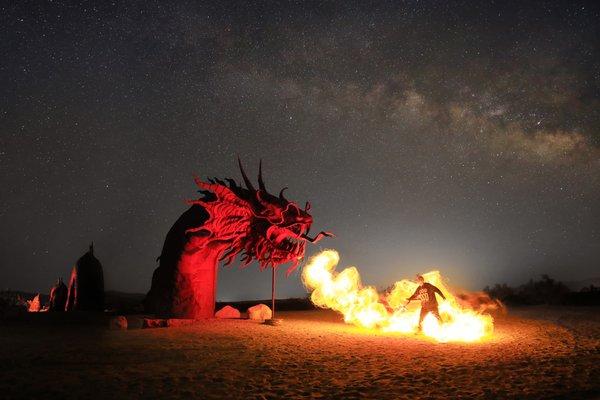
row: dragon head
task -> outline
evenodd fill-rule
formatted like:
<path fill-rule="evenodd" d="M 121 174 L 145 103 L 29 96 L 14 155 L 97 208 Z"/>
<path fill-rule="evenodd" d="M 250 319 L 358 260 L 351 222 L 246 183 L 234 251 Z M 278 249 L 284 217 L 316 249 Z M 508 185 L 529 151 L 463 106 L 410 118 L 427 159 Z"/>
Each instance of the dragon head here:
<path fill-rule="evenodd" d="M 259 165 L 258 189 L 255 188 L 247 176 L 238 157 L 239 165 L 245 187 L 230 179 L 226 179 L 227 183 L 216 178 L 204 182 L 196 178 L 196 182 L 205 198 L 190 201 L 191 204 L 198 204 L 205 208 L 209 215 L 208 220 L 200 227 L 189 229 L 188 232 L 197 234 L 195 247 L 216 245 L 223 249 L 221 260 L 225 260 L 225 265 L 230 264 L 240 252 L 243 267 L 256 260 L 262 269 L 270 266 L 274 267 L 288 262 L 292 263 L 287 272 L 291 273 L 304 257 L 306 241 L 314 243 L 325 237 L 334 235 L 329 232 L 320 232 L 314 239 L 307 235 L 314 220 L 309 213 L 311 203 L 307 202 L 304 208 L 300 208 L 296 203 L 285 198 L 284 191 L 288 188 L 283 188 L 277 197 L 271 194 L 266 189 L 262 175 L 262 161 Z"/>

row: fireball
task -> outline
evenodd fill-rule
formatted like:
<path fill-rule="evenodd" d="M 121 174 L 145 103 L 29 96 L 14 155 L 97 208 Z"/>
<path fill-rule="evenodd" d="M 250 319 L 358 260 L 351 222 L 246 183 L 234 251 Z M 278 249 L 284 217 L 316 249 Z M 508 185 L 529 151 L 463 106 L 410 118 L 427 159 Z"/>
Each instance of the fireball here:
<path fill-rule="evenodd" d="M 334 250 L 324 250 L 311 258 L 302 273 L 302 279 L 305 286 L 311 291 L 311 301 L 318 307 L 332 309 L 342 314 L 346 323 L 370 329 L 379 329 L 385 332 L 395 332 L 407 334 L 417 332 L 418 326 L 420 305 L 413 302 L 408 308 L 402 307 L 417 287 L 417 283 L 405 279 L 395 283 L 392 290 L 387 295 L 380 295 L 374 287 L 362 285 L 357 267 L 349 267 L 339 272 L 335 271 L 339 260 L 339 254 Z M 463 342 L 471 342 L 478 341 L 490 336 L 493 331 L 493 319 L 489 314 L 481 313 L 459 302 L 445 284 L 439 271 L 432 271 L 422 275 L 426 281 L 438 287 L 445 295 L 447 299 L 439 301 L 439 310 L 442 320 L 441 324 L 433 315 L 427 315 L 423 322 L 422 333 L 426 336 L 440 342 L 458 341 Z"/>

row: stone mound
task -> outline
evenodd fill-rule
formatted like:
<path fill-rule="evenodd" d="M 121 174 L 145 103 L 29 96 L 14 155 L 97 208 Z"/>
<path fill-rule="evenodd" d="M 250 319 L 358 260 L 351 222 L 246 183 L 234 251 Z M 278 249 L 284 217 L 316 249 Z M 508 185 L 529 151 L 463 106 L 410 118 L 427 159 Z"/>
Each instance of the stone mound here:
<path fill-rule="evenodd" d="M 249 308 L 248 309 L 248 318 L 252 320 L 256 320 L 263 321 L 267 319 L 272 319 L 272 312 L 270 308 L 264 304 L 258 304 Z"/>
<path fill-rule="evenodd" d="M 231 306 L 227 305 L 228 306 L 225 306 L 215 313 L 215 317 L 217 318 L 226 319 L 236 319 L 234 318 L 240 319 L 241 315 L 240 311 L 235 308 Z"/>

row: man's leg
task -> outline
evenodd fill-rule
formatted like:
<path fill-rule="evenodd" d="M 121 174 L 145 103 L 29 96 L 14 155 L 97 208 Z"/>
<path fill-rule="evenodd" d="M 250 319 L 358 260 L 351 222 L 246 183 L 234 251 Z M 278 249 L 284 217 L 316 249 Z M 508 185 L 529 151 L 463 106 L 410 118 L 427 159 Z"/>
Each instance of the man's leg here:
<path fill-rule="evenodd" d="M 422 306 L 420 312 L 419 320 L 418 329 L 420 332 L 422 329 L 422 324 L 423 320 L 429 311 L 427 308 Z"/>
<path fill-rule="evenodd" d="M 434 307 L 429 310 L 437 319 L 441 324 L 442 322 L 442 320 L 439 313 L 438 307 Z"/>

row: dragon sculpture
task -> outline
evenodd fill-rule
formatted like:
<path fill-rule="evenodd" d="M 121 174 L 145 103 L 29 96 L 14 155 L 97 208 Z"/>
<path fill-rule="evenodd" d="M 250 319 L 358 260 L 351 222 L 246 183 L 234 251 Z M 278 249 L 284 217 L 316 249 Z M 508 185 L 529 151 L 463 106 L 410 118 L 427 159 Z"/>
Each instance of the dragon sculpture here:
<path fill-rule="evenodd" d="M 262 270 L 268 267 L 274 268 L 285 263 L 292 263 L 287 271 L 288 276 L 304 257 L 306 241 L 314 243 L 333 234 L 322 231 L 313 238 L 308 235 L 313 219 L 309 213 L 310 205 L 308 201 L 302 210 L 296 203 L 285 198 L 283 188 L 277 197 L 267 192 L 262 175 L 262 163 L 259 164 L 258 189 L 254 187 L 245 172 L 239 157 L 238 162 L 245 187 L 231 179 L 222 180 L 215 178 L 204 181 L 194 178 L 203 197 L 196 200 L 189 200 L 190 208 L 180 216 L 167 234 L 159 260 L 159 265 L 153 275 L 151 288 L 144 301 L 146 311 L 160 316 L 186 318 L 209 318 L 214 316 L 217 281 L 217 267 L 221 261 L 227 266 L 239 255 L 243 267 L 256 260 Z"/>

